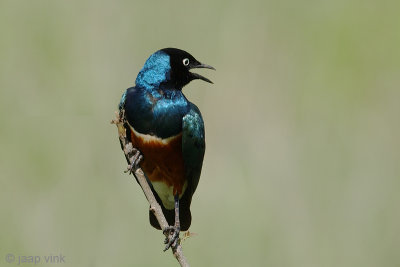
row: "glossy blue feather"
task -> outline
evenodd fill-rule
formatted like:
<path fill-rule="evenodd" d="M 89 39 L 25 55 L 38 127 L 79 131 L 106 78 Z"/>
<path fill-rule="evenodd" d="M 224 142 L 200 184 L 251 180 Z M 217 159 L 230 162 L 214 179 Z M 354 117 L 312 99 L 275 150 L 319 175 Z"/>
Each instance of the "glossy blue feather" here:
<path fill-rule="evenodd" d="M 162 82 L 167 81 L 170 77 L 170 69 L 171 71 L 170 62 L 170 56 L 162 51 L 158 51 L 153 54 L 148 58 L 143 67 L 137 76 L 136 81 L 136 86 L 148 89 L 158 88 Z"/>
<path fill-rule="evenodd" d="M 128 121 L 135 129 L 137 131 L 144 134 L 149 134 L 157 136 L 161 138 L 165 138 L 179 134 L 182 130 L 182 117 L 188 112 L 189 106 L 189 101 L 186 99 L 181 91 L 173 90 L 163 90 L 161 95 L 158 91 L 134 87 L 127 89 L 125 103 L 125 113 Z"/>

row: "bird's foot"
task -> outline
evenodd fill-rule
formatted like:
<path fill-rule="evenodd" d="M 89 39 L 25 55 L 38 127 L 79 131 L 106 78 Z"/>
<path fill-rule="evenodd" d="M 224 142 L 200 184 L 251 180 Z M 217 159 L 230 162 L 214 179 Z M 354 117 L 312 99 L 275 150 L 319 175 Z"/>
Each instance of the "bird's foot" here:
<path fill-rule="evenodd" d="M 180 232 L 180 227 L 176 226 L 169 226 L 163 230 L 163 234 L 165 235 L 168 234 L 165 239 L 164 244 L 166 244 L 166 245 L 163 251 L 165 251 L 164 252 L 170 248 L 170 247 L 175 248 L 178 246 L 180 240 L 179 236 Z"/>
<path fill-rule="evenodd" d="M 129 161 L 132 163 L 129 165 L 128 164 L 127 170 L 124 172 L 134 173 L 139 167 L 140 162 L 142 161 L 143 157 L 139 150 L 133 147 L 132 144 L 133 143 L 127 143 L 125 146 L 125 154 L 129 157 Z"/>

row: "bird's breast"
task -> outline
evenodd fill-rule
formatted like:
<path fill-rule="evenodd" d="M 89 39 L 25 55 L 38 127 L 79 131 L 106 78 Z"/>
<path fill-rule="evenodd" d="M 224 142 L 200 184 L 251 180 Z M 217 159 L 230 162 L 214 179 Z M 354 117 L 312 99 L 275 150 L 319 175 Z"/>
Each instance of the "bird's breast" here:
<path fill-rule="evenodd" d="M 167 139 L 180 133 L 182 129 L 182 118 L 188 111 L 189 106 L 188 102 L 181 92 L 176 90 L 147 90 L 135 87 L 128 90 L 125 96 L 124 108 L 127 120 L 134 128 L 136 132 L 144 134 L 150 137 L 160 137 L 163 139 Z"/>
<path fill-rule="evenodd" d="M 152 184 L 154 189 L 157 193 L 162 201 L 164 206 L 168 209 L 174 209 L 174 195 L 178 194 L 182 196 L 187 186 L 184 175 L 184 163 L 182 153 L 182 133 L 166 138 L 160 138 L 156 136 L 147 134 L 142 134 L 138 132 L 130 125 L 131 133 L 131 139 L 133 146 L 139 150 L 143 154 L 143 159 L 140 166 Z"/>

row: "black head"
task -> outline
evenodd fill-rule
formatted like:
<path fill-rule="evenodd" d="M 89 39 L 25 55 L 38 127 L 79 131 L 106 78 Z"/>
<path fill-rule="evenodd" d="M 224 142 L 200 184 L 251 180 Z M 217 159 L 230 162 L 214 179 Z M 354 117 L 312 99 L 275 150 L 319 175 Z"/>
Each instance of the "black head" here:
<path fill-rule="evenodd" d="M 180 89 L 193 80 L 198 79 L 211 83 L 213 82 L 199 74 L 190 72 L 190 70 L 197 68 L 205 68 L 215 70 L 215 68 L 209 65 L 201 63 L 195 59 L 192 55 L 185 51 L 175 48 L 166 48 L 159 51 L 166 53 L 170 58 L 170 76 L 169 80 L 174 84 L 175 88 Z"/>

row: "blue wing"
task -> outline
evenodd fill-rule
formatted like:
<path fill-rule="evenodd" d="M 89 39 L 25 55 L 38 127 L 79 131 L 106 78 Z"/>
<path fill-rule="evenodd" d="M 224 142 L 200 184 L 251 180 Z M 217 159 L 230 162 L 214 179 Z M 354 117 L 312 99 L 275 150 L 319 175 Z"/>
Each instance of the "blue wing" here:
<path fill-rule="evenodd" d="M 192 196 L 196 189 L 198 184 L 202 167 L 203 159 L 205 151 L 205 142 L 204 123 L 200 112 L 198 108 L 192 102 L 190 104 L 189 112 L 183 117 L 182 122 L 182 152 L 184 161 L 185 177 L 188 182 L 189 195 Z"/>

